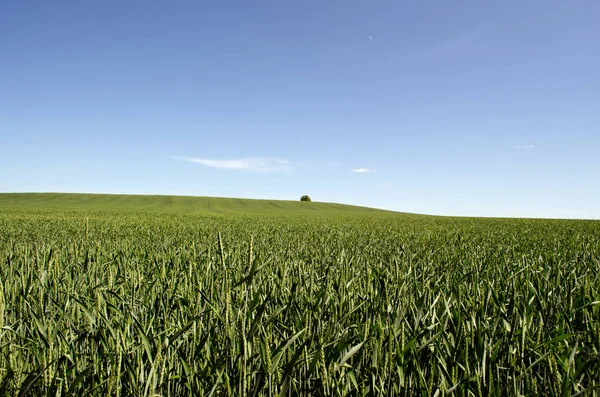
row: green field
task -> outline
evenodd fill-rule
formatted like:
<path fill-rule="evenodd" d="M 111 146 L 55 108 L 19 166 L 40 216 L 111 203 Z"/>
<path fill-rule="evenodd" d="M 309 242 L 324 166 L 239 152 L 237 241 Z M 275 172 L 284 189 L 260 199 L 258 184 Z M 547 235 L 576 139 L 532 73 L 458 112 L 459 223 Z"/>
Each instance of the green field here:
<path fill-rule="evenodd" d="M 596 395 L 600 394 L 600 221 L 459 218 L 412 215 L 335 204 L 187 197 L 53 194 L 0 194 L 0 395 L 162 396 L 291 395 L 402 395 L 407 396 Z"/>
<path fill-rule="evenodd" d="M 358 215 L 356 214 L 390 212 L 370 208 L 328 203 L 313 203 L 309 204 L 296 201 L 244 199 L 232 198 L 174 196 L 115 195 L 49 193 L 45 194 L 35 193 L 6 193 L 0 195 L 0 209 L 11 210 L 60 210 L 96 212 L 155 212 L 185 215 L 236 214 L 244 213 L 265 214 L 272 215 L 314 213 L 340 214 Z"/>

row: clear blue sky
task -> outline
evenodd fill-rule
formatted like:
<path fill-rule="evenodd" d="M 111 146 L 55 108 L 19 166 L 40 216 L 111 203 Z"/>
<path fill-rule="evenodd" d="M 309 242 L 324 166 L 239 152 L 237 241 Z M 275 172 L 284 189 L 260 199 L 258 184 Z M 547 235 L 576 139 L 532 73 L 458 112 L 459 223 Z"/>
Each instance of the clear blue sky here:
<path fill-rule="evenodd" d="M 0 192 L 40 191 L 169 194 L 294 199 L 308 193 L 315 201 L 331 201 L 422 213 L 454 215 L 600 218 L 600 2 L 596 0 L 423 1 L 4 1 L 0 6 Z"/>

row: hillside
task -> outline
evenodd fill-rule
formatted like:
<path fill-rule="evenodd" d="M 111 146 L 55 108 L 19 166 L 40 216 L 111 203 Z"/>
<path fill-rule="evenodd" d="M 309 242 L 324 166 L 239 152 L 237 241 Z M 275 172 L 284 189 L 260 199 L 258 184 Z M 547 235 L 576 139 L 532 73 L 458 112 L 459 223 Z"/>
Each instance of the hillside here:
<path fill-rule="evenodd" d="M 325 213 L 345 215 L 360 214 L 392 213 L 392 212 L 370 208 L 331 203 L 305 202 L 295 201 L 208 197 L 145 195 L 80 194 L 70 193 L 0 193 L 0 211 L 5 210 L 51 209 L 75 211 L 91 211 L 166 212 L 188 214 L 223 213 Z"/>
<path fill-rule="evenodd" d="M 599 388 L 600 359 L 600 222 L 563 220 L 469 218 L 417 216 L 335 204 L 192 197 L 61 194 L 0 194 L 0 370 L 0 395 L 173 396 L 236 395 L 370 395 L 374 396 L 451 395 L 589 395 Z"/>

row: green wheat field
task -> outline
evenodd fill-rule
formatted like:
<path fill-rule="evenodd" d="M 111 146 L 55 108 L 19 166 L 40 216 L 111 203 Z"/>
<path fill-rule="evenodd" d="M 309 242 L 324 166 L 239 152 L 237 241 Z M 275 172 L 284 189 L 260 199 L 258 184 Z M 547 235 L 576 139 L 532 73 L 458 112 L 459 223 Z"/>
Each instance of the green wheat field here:
<path fill-rule="evenodd" d="M 55 194 L 0 194 L 0 395 L 19 396 L 435 396 L 576 396 L 600 395 L 600 221 L 458 218 L 404 214 L 336 204 L 190 197 Z"/>

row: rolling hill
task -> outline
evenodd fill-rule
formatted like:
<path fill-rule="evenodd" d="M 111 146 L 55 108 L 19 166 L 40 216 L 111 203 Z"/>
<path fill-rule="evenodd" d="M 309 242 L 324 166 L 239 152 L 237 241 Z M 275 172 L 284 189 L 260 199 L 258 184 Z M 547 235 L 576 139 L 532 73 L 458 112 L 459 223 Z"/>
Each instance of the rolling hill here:
<path fill-rule="evenodd" d="M 347 215 L 358 214 L 390 214 L 394 212 L 370 208 L 331 203 L 308 202 L 277 200 L 268 200 L 233 198 L 179 196 L 145 195 L 82 194 L 70 193 L 1 193 L 0 198 L 0 210 L 36 210 L 43 209 L 54 210 L 87 211 L 165 212 L 189 214 L 224 213 L 321 213 Z"/>

